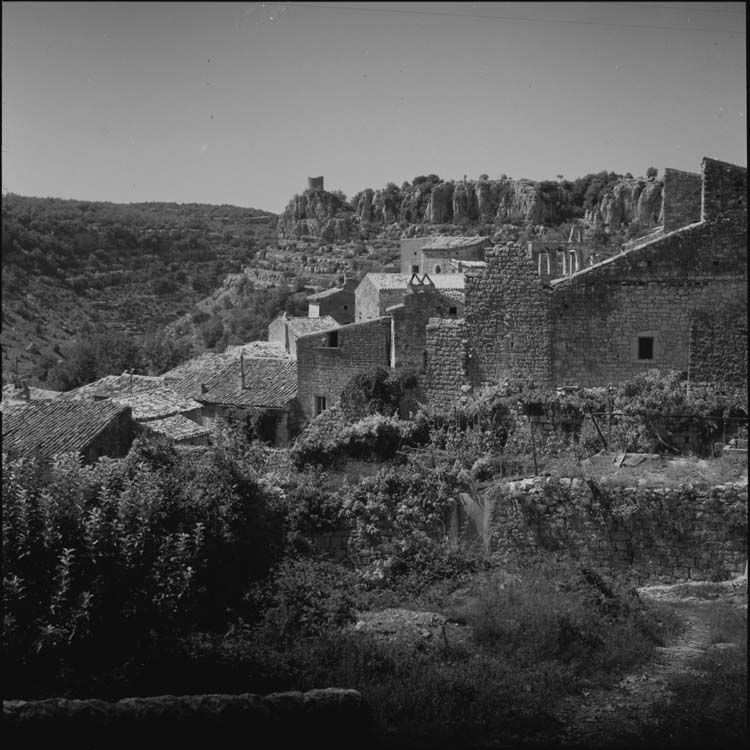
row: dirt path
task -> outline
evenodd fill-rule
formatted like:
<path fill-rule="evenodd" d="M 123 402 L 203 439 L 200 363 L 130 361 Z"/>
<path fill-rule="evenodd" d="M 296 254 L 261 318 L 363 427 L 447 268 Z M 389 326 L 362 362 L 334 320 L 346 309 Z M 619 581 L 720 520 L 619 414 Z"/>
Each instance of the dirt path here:
<path fill-rule="evenodd" d="M 717 601 L 732 601 L 738 606 L 747 606 L 747 578 L 713 584 L 695 583 L 645 587 L 638 591 L 643 598 L 672 604 L 675 610 L 685 623 L 685 628 L 674 640 L 662 647 L 657 647 L 655 657 L 637 670 L 621 679 L 616 685 L 606 689 L 595 689 L 581 695 L 567 697 L 555 707 L 552 714 L 565 728 L 561 738 L 562 744 L 595 748 L 626 746 L 635 747 L 645 727 L 659 730 L 659 718 L 654 709 L 656 705 L 670 702 L 674 696 L 669 686 L 669 679 L 679 674 L 693 676 L 700 680 L 701 673 L 692 666 L 695 659 L 711 648 L 729 647 L 727 644 L 711 644 L 709 622 L 711 611 Z"/>

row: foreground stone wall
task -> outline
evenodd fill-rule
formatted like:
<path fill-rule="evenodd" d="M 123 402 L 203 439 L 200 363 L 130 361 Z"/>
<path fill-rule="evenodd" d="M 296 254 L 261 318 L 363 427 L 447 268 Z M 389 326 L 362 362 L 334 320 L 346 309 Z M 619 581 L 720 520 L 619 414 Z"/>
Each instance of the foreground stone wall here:
<path fill-rule="evenodd" d="M 52 699 L 37 701 L 3 700 L 3 733 L 7 748 L 74 747 L 80 750 L 99 748 L 191 748 L 228 747 L 247 742 L 256 745 L 252 738 L 264 738 L 261 747 L 271 740 L 274 747 L 291 747 L 291 743 L 302 742 L 309 746 L 346 747 L 363 737 L 370 725 L 368 711 L 357 691 L 331 688 L 304 692 L 279 693 L 262 696 L 253 694 L 172 696 L 129 698 L 118 701 Z"/>
<path fill-rule="evenodd" d="M 728 484 L 707 488 L 693 486 L 634 488 L 576 479 L 533 478 L 497 485 L 487 491 L 483 498 L 488 527 L 484 529 L 485 543 L 491 552 L 511 556 L 541 549 L 568 551 L 585 565 L 604 572 L 625 574 L 637 583 L 670 583 L 683 580 L 724 580 L 743 573 L 747 558 L 747 520 L 748 484 Z"/>

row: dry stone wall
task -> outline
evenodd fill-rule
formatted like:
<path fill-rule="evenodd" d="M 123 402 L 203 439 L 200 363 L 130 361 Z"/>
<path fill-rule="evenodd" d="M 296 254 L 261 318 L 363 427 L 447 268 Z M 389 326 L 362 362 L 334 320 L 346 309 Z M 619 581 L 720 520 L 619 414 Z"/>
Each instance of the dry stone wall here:
<path fill-rule="evenodd" d="M 85 750 L 97 748 L 119 749 L 176 747 L 185 748 L 229 747 L 242 742 L 242 738 L 273 738 L 274 747 L 290 747 L 298 743 L 312 746 L 349 747 L 366 735 L 371 725 L 369 713 L 358 691 L 331 688 L 301 692 L 278 693 L 262 696 L 253 694 L 168 696 L 123 699 L 119 701 L 51 699 L 37 701 L 3 700 L 3 734 L 7 747 L 45 748 L 50 747 L 73 747 Z"/>
<path fill-rule="evenodd" d="M 686 485 L 675 487 L 622 487 L 578 479 L 533 478 L 499 485 L 487 491 L 483 502 L 490 505 L 485 539 L 490 551 L 500 555 L 515 556 L 541 549 L 568 551 L 583 564 L 604 572 L 624 574 L 637 583 L 669 583 L 685 580 L 722 580 L 743 573 L 747 558 L 747 521 L 748 483 L 721 485 L 709 488 Z"/>
<path fill-rule="evenodd" d="M 748 326 L 746 289 L 744 296 L 740 293 L 732 304 L 711 313 L 699 311 L 691 317 L 691 321 L 689 342 L 690 360 L 690 377 L 697 381 L 730 384 L 746 384 L 748 376 L 747 367 L 747 346 Z"/>

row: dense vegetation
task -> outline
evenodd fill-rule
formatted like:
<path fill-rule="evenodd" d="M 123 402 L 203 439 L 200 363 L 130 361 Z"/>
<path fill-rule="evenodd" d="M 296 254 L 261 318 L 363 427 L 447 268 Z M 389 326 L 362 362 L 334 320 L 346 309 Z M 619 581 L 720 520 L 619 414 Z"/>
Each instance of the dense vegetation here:
<path fill-rule="evenodd" d="M 658 413 L 663 419 L 689 408 L 708 417 L 745 409 L 740 400 L 692 387 L 688 396 L 677 374 L 648 373 L 607 396 L 596 392 L 565 394 L 506 383 L 464 407 L 444 411 L 424 408 L 402 420 L 397 414 L 414 384 L 409 372 L 395 377 L 379 371 L 351 380 L 343 406 L 315 419 L 288 453 L 269 450 L 226 425 L 215 446 L 185 455 L 158 441 L 137 441 L 127 458 L 84 466 L 68 455 L 45 467 L 32 460 L 3 458 L 3 516 L 4 652 L 7 693 L 14 697 L 97 696 L 111 699 L 137 694 L 263 692 L 337 685 L 361 689 L 385 737 L 392 729 L 407 745 L 438 736 L 449 746 L 460 738 L 553 736 L 557 729 L 548 709 L 561 696 L 609 683 L 647 658 L 675 624 L 664 611 L 645 605 L 622 580 L 607 578 L 556 552 L 500 560 L 476 548 L 451 544 L 445 534 L 457 493 L 529 469 L 526 414 L 553 404 L 570 415 L 598 410 L 607 398 L 645 429 Z M 435 637 L 410 641 L 352 627 L 364 613 L 390 607 L 440 613 L 449 619 Z M 596 447 L 582 430 L 564 431 L 535 442 L 539 471 L 562 471 Z M 346 555 L 332 555 L 324 540 L 344 532 Z M 621 440 L 642 440 L 649 434 L 628 428 Z"/>
<path fill-rule="evenodd" d="M 2 197 L 3 345 L 3 376 L 7 379 L 19 360 L 25 376 L 40 377 L 51 365 L 39 363 L 42 358 L 55 361 L 66 356 L 58 350 L 79 336 L 84 326 L 103 327 L 132 336 L 160 335 L 161 328 L 211 293 L 227 274 L 239 272 L 253 258 L 259 247 L 275 238 L 275 217 L 262 211 L 235 207 L 161 203 L 117 204 L 49 198 L 30 198 L 9 194 Z M 41 372 L 30 372 L 30 367 L 41 367 Z"/>

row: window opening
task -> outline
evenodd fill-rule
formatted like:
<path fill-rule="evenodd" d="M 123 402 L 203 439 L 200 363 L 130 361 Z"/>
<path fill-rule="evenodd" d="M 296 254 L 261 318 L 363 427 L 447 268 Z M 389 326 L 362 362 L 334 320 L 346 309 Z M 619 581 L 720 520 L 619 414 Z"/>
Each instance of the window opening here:
<path fill-rule="evenodd" d="M 327 333 L 326 342 L 326 346 L 336 348 L 339 346 L 339 342 L 338 331 L 331 331 Z"/>
<path fill-rule="evenodd" d="M 638 360 L 653 360 L 654 356 L 654 337 L 638 337 Z"/>
<path fill-rule="evenodd" d="M 317 416 L 321 414 L 322 412 L 326 410 L 327 406 L 327 400 L 325 396 L 315 396 L 315 415 Z"/>

